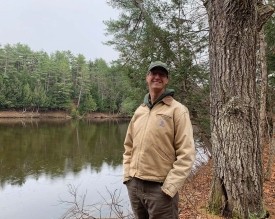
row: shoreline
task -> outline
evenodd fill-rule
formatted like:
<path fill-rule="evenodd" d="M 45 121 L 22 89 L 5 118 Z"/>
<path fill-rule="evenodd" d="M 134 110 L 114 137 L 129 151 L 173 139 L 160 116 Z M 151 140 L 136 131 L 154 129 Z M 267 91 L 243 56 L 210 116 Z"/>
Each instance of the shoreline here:
<path fill-rule="evenodd" d="M 8 110 L 6 111 L 0 111 L 0 119 L 64 119 L 68 120 L 74 118 L 68 112 L 60 110 L 54 111 L 43 111 L 39 112 L 35 111 L 24 111 Z M 128 116 L 123 116 L 119 114 L 115 114 L 103 113 L 96 112 L 94 113 L 89 113 L 79 117 L 81 119 L 120 119 L 131 118 Z"/>

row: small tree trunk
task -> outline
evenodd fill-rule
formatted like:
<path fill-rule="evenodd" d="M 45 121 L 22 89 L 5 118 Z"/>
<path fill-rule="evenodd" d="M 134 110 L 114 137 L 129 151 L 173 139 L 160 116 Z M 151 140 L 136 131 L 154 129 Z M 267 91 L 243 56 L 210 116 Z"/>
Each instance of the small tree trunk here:
<path fill-rule="evenodd" d="M 259 55 L 260 69 L 261 75 L 260 82 L 261 80 L 260 93 L 260 100 L 259 127 L 259 131 L 260 143 L 261 147 L 264 147 L 264 145 L 268 136 L 267 125 L 267 111 L 266 107 L 267 93 L 267 75 L 266 54 L 265 47 L 266 49 L 265 37 L 263 29 L 259 32 Z"/>
<path fill-rule="evenodd" d="M 273 115 L 272 120 L 273 127 L 272 128 L 273 132 L 272 130 L 272 135 L 269 141 L 269 147 L 268 160 L 266 172 L 265 177 L 266 180 L 270 180 L 272 171 L 272 167 L 274 163 L 275 151 L 275 115 Z"/>
<path fill-rule="evenodd" d="M 78 109 L 80 104 L 82 93 L 82 82 L 80 88 L 80 89 L 78 97 L 77 108 Z"/>

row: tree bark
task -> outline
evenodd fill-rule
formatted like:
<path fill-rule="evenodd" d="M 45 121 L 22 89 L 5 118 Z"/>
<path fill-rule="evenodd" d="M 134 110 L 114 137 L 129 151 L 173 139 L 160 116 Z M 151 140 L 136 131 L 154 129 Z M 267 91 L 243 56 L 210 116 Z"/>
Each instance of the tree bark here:
<path fill-rule="evenodd" d="M 210 81 L 211 85 L 210 102 L 211 124 L 211 136 L 213 151 L 214 170 L 211 194 L 209 204 L 209 208 L 216 213 L 220 213 L 224 216 L 245 219 L 250 217 L 259 218 L 264 214 L 263 199 L 262 151 L 259 143 L 258 116 L 258 111 L 256 99 L 256 49 L 257 27 L 257 15 L 256 0 L 230 0 L 226 1 L 214 0 L 209 0 L 205 4 L 208 13 L 209 25 L 210 29 L 209 38 L 210 72 L 211 70 Z"/>
<path fill-rule="evenodd" d="M 266 47 L 264 31 L 262 29 L 259 33 L 259 70 L 261 74 L 260 81 L 260 99 L 259 128 L 260 145 L 263 148 L 268 136 L 267 125 L 267 110 L 266 106 L 267 96 L 267 82 L 268 78 L 266 60 L 266 54 L 265 47 Z"/>

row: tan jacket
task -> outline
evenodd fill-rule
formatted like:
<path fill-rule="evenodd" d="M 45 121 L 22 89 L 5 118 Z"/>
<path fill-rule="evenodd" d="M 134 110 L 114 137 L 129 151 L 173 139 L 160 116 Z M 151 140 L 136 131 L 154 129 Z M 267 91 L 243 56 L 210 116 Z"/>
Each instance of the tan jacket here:
<path fill-rule="evenodd" d="M 175 100 L 170 96 L 166 96 L 163 100 L 154 106 L 151 110 L 143 103 L 136 111 L 130 122 L 125 139 L 124 145 L 125 151 L 123 155 L 124 182 L 128 181 L 131 177 L 136 177 L 145 180 L 164 183 L 161 190 L 170 196 L 173 197 L 182 186 L 189 174 L 193 165 L 195 158 L 195 150 L 193 136 L 193 132 L 188 110 L 185 106 Z"/>

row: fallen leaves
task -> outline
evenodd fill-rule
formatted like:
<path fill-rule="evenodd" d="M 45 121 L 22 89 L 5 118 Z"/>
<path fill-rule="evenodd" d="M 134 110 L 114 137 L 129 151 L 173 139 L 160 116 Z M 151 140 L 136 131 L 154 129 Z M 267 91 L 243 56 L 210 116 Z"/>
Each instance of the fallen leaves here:
<path fill-rule="evenodd" d="M 208 163 L 204 164 L 198 169 L 196 173 L 188 179 L 180 192 L 180 200 L 179 207 L 180 211 L 179 216 L 180 219 L 218 219 L 222 217 L 212 215 L 207 212 L 206 208 L 211 187 L 212 174 L 212 159 Z M 275 162 L 272 166 L 271 176 L 269 180 L 264 182 L 263 188 L 264 198 L 264 204 L 265 208 L 269 211 L 270 215 L 269 219 L 275 219 Z M 266 166 L 268 159 L 268 151 L 269 150 L 265 149 L 263 159 L 264 167 L 264 171 L 266 171 Z"/>

